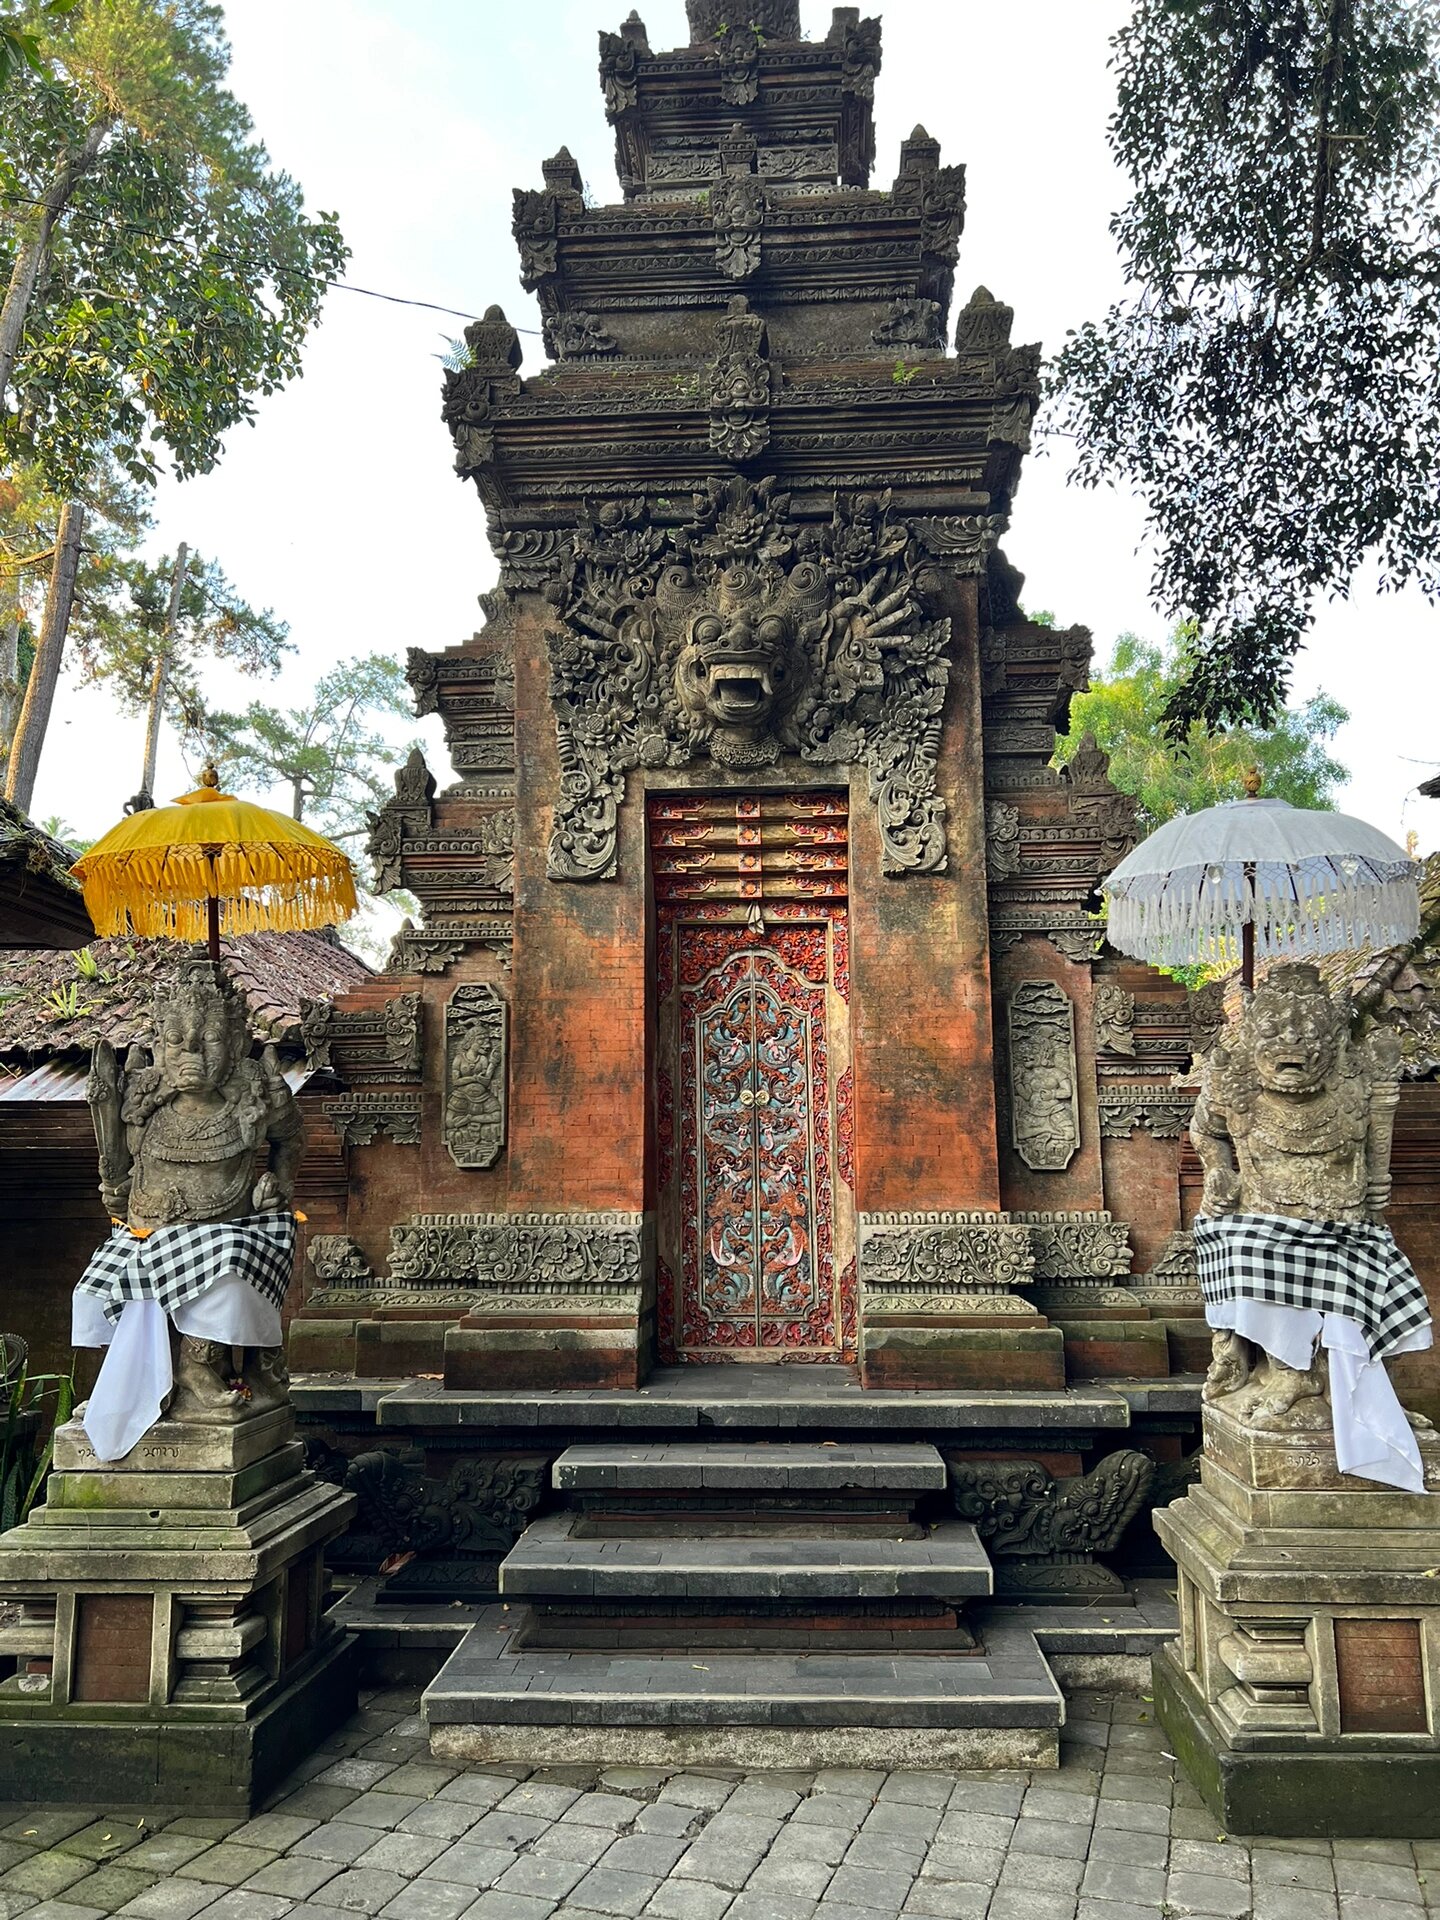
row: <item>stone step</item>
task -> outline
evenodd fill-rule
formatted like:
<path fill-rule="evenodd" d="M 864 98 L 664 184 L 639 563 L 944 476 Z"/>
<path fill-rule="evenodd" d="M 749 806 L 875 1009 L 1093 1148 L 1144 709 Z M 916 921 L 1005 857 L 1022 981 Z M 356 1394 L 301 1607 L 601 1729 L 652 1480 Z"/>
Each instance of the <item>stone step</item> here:
<path fill-rule="evenodd" d="M 564 1512 L 544 1517 L 527 1528 L 500 1567 L 498 1588 L 507 1599 L 547 1600 L 587 1596 L 606 1599 L 821 1599 L 832 1601 L 896 1598 L 958 1600 L 991 1594 L 991 1565 L 972 1525 L 949 1520 L 921 1538 L 839 1536 L 808 1527 L 788 1538 L 783 1527 L 747 1535 L 711 1536 L 702 1524 L 650 1538 L 610 1538 L 584 1525 L 579 1516 Z"/>
<path fill-rule="evenodd" d="M 1063 1698 L 1033 1635 L 1020 1626 L 997 1630 L 979 1653 L 710 1652 L 702 1660 L 676 1655 L 518 1650 L 524 1610 L 481 1617 L 426 1691 L 421 1704 L 436 1757 L 470 1762 L 609 1763 L 739 1766 L 861 1765 L 1051 1767 L 1057 1764 Z"/>
<path fill-rule="evenodd" d="M 718 1440 L 641 1445 L 585 1444 L 569 1446 L 554 1463 L 552 1482 L 558 1491 L 636 1493 L 690 1491 L 744 1491 L 770 1494 L 944 1491 L 947 1471 L 937 1448 L 929 1444 L 739 1442 Z"/>

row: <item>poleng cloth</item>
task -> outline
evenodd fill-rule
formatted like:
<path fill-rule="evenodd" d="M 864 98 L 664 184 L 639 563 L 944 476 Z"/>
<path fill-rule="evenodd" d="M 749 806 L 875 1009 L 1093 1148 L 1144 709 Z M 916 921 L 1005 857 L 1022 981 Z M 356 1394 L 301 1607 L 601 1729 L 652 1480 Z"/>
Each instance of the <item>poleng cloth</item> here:
<path fill-rule="evenodd" d="M 1430 1322 L 1429 1306 L 1422 1284 L 1388 1228 L 1367 1222 L 1309 1221 L 1284 1216 L 1246 1213 L 1194 1219 L 1193 1228 L 1197 1273 L 1207 1307 L 1241 1298 L 1344 1316 L 1360 1327 L 1373 1360 L 1381 1359 Z"/>
<path fill-rule="evenodd" d="M 74 1291 L 97 1298 L 113 1326 L 128 1300 L 156 1300 L 168 1313 L 196 1299 L 226 1275 L 236 1275 L 277 1308 L 282 1304 L 292 1275 L 296 1240 L 295 1219 L 290 1212 L 255 1213 L 234 1221 L 175 1224 L 158 1228 L 142 1239 L 120 1225 L 92 1257 Z"/>

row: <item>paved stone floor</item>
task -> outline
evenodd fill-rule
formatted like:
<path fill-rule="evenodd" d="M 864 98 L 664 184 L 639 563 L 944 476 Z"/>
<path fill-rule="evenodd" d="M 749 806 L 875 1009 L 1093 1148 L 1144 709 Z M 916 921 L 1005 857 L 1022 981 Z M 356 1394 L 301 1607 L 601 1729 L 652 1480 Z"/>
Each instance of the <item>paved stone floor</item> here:
<path fill-rule="evenodd" d="M 4 1808 L 0 1826 L 0 1920 L 97 1920 L 110 1913 L 146 1920 L 339 1920 L 358 1914 L 403 1920 L 890 1920 L 1137 1920 L 1190 1914 L 1224 1920 L 1415 1920 L 1440 1903 L 1440 1842 L 1254 1840 L 1222 1834 L 1168 1757 L 1145 1701 L 1074 1695 L 1059 1773 L 951 1774 L 838 1771 L 799 1775 L 637 1770 L 456 1771 L 430 1763 L 413 1692 L 371 1692 L 353 1722 L 298 1768 L 259 1816 L 244 1822 L 183 1817 L 146 1824 L 93 1809 Z"/>

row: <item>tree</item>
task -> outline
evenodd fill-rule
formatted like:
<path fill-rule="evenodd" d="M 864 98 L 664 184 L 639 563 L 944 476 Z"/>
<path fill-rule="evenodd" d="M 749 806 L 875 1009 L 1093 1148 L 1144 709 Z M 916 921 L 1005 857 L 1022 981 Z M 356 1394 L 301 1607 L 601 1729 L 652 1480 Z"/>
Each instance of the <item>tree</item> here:
<path fill-rule="evenodd" d="M 297 183 L 273 168 L 244 108 L 222 85 L 229 57 L 219 8 L 205 0 L 79 0 L 65 9 L 32 5 L 11 21 L 28 35 L 35 57 L 12 60 L 0 98 L 0 189 L 9 217 L 0 238 L 0 455 L 35 462 L 47 487 L 82 492 L 101 454 L 111 454 L 136 480 L 151 482 L 166 457 L 182 477 L 211 467 L 226 431 L 254 414 L 255 401 L 298 373 L 301 345 L 348 253 L 332 215 L 306 216 Z"/>
<path fill-rule="evenodd" d="M 110 596 L 93 604 L 74 638 L 81 682 L 106 682 L 124 710 L 148 715 L 142 792 L 153 784 L 156 739 L 162 719 L 169 717 L 184 736 L 198 737 L 206 725 L 206 708 L 199 681 L 200 664 L 207 658 L 225 661 L 250 674 L 274 674 L 288 651 L 288 626 L 268 609 L 256 610 L 236 591 L 218 564 L 181 549 L 181 554 L 152 564 L 133 557 L 117 564 Z"/>
<path fill-rule="evenodd" d="M 353 839 L 366 832 L 366 814 L 389 798 L 388 769 L 402 761 L 411 743 L 393 744 L 373 723 L 383 717 L 413 717 L 413 705 L 402 667 L 389 656 L 374 654 L 341 662 L 318 680 L 307 704 L 287 712 L 253 701 L 243 713 L 212 712 L 203 723 L 207 748 L 223 767 L 226 783 L 264 789 L 279 785 L 289 788 L 292 814 L 335 840 Z"/>
<path fill-rule="evenodd" d="M 1171 739 L 1186 741 L 1194 725 L 1268 724 L 1277 713 L 1319 596 L 1345 595 L 1362 561 L 1377 561 L 1382 588 L 1440 589 L 1440 169 L 1440 10 L 1433 0 L 1140 0 L 1112 43 L 1119 91 L 1110 144 L 1134 191 L 1112 222 L 1132 291 L 1103 318 L 1071 335 L 1051 372 L 1056 425 L 1076 436 L 1074 479 L 1088 486 L 1122 477 L 1141 493 L 1157 554 L 1153 591 L 1168 614 L 1193 623 L 1162 718 Z"/>
<path fill-rule="evenodd" d="M 1092 677 L 1090 691 L 1073 696 L 1068 733 L 1057 742 L 1056 759 L 1061 765 L 1070 759 L 1088 732 L 1111 757 L 1110 778 L 1118 789 L 1137 798 L 1139 831 L 1146 834 L 1173 816 L 1241 797 L 1243 772 L 1254 763 L 1262 769 L 1264 794 L 1307 808 L 1329 808 L 1335 787 L 1347 778 L 1347 769 L 1331 757 L 1325 747 L 1349 716 L 1329 695 L 1317 694 L 1299 708 L 1282 708 L 1270 729 L 1236 728 L 1216 737 L 1195 721 L 1183 747 L 1166 740 L 1160 722 L 1173 702 L 1190 637 L 1181 628 L 1163 644 L 1149 643 L 1130 633 L 1118 638 L 1109 666 Z"/>

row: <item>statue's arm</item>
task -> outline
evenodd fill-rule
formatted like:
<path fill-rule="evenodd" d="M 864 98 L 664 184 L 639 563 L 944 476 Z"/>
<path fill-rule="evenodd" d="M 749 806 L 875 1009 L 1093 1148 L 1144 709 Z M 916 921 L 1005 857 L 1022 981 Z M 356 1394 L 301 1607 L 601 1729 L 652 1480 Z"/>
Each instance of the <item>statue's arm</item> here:
<path fill-rule="evenodd" d="M 258 1212 L 292 1206 L 297 1173 L 304 1147 L 303 1124 L 299 1106 L 281 1074 L 274 1047 L 266 1047 L 261 1062 L 266 1110 L 266 1132 L 269 1148 L 269 1165 L 254 1190 L 253 1204 Z"/>
<path fill-rule="evenodd" d="M 130 1192 L 133 1158 L 122 1114 L 122 1072 L 113 1045 L 102 1037 L 94 1047 L 86 1091 L 98 1148 L 101 1198 L 109 1215 L 124 1219 Z"/>
<path fill-rule="evenodd" d="M 1190 1126 L 1191 1140 L 1204 1172 L 1204 1185 L 1200 1212 L 1206 1215 L 1221 1215 L 1236 1212 L 1240 1202 L 1240 1184 L 1238 1163 L 1233 1142 L 1222 1114 L 1212 1105 L 1207 1091 L 1202 1089 L 1193 1111 Z"/>

